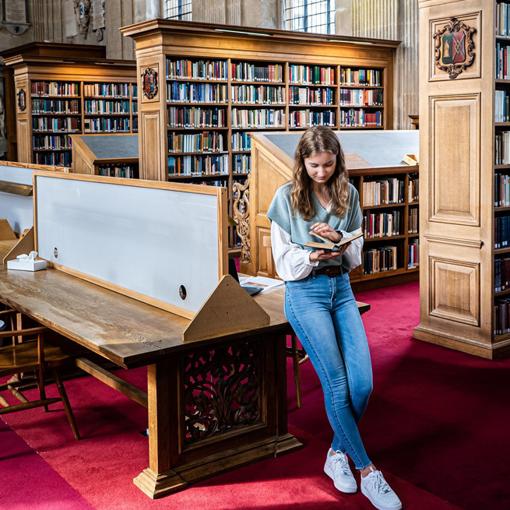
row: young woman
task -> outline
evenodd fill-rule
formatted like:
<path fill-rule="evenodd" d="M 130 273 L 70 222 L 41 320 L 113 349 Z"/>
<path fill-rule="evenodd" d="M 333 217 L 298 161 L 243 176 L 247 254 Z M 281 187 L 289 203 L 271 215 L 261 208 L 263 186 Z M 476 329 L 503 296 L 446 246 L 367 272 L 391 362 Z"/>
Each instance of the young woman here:
<path fill-rule="evenodd" d="M 349 457 L 361 474 L 361 491 L 378 510 L 399 510 L 402 506 L 400 500 L 367 456 L 357 425 L 365 410 L 372 387 L 372 373 L 370 356 L 365 332 L 350 285 L 348 272 L 361 263 L 362 238 L 355 239 L 337 251 L 305 248 L 305 243 L 319 240 L 314 234 L 335 242 L 361 231 L 362 217 L 357 190 L 349 183 L 342 149 L 335 133 L 327 127 L 313 127 L 304 132 L 296 150 L 293 180 L 278 189 L 267 214 L 271 222 L 272 250 L 277 272 L 286 283 L 285 302 L 286 316 L 309 356 L 321 382 L 328 419 L 333 430 L 333 441 L 327 455 L 324 470 L 339 491 L 349 493 L 357 492 L 357 484 L 349 466 Z"/>

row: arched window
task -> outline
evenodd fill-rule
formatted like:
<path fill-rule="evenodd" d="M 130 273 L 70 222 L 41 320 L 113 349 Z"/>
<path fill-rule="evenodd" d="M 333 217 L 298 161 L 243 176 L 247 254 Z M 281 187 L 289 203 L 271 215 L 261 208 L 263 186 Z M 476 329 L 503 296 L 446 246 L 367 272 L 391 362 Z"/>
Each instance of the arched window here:
<path fill-rule="evenodd" d="M 165 0 L 164 7 L 164 17 L 167 19 L 192 21 L 192 0 Z"/>
<path fill-rule="evenodd" d="M 331 34 L 335 34 L 335 0 L 284 0 L 284 12 L 285 28 L 288 30 Z"/>

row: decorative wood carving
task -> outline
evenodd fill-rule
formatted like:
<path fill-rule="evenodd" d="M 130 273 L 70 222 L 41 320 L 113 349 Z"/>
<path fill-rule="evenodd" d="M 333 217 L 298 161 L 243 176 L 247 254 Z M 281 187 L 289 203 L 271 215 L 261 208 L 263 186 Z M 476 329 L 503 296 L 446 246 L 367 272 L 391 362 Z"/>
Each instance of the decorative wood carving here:
<path fill-rule="evenodd" d="M 74 0 L 74 8 L 78 26 L 80 34 L 82 34 L 86 39 L 88 32 L 90 23 L 91 5 L 91 0 Z"/>
<path fill-rule="evenodd" d="M 235 181 L 232 186 L 233 204 L 233 218 L 237 227 L 237 232 L 241 240 L 241 263 L 249 263 L 251 259 L 250 238 L 249 211 L 249 178 L 244 183 Z"/>
<path fill-rule="evenodd" d="M 473 35 L 476 31 L 476 28 L 467 25 L 456 17 L 452 17 L 449 22 L 441 29 L 435 32 L 433 36 L 435 43 L 435 64 L 438 69 L 448 72 L 450 79 L 454 79 L 466 69 L 473 64 L 475 57 Z"/>
<path fill-rule="evenodd" d="M 154 68 L 148 67 L 143 71 L 142 76 L 142 90 L 145 97 L 150 100 L 154 99 L 158 93 L 158 73 Z"/>
<path fill-rule="evenodd" d="M 24 89 L 19 89 L 17 93 L 17 102 L 18 110 L 23 113 L 26 109 L 26 93 Z"/>
<path fill-rule="evenodd" d="M 185 412 L 184 435 L 184 443 L 189 445 L 213 436 L 224 434 L 236 428 L 250 426 L 261 422 L 261 407 L 262 387 L 261 383 L 262 361 L 261 343 L 252 340 L 193 351 L 184 357 L 182 362 L 183 384 L 184 391 L 183 400 Z"/>

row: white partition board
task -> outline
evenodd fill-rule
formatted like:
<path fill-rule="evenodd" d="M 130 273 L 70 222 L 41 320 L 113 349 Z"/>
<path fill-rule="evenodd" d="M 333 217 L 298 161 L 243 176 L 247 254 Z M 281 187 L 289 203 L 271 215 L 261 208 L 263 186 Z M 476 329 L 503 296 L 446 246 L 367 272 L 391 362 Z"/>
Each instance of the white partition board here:
<path fill-rule="evenodd" d="M 4 192 L 0 192 L 0 218 L 6 218 L 14 232 L 21 233 L 24 229 L 33 227 L 33 196 L 23 196 Z M 33 170 L 28 168 L 3 165 L 0 164 L 0 181 L 19 184 L 32 185 L 32 176 Z"/>
<path fill-rule="evenodd" d="M 115 285 L 192 313 L 197 312 L 218 284 L 221 258 L 219 240 L 221 229 L 218 212 L 219 200 L 215 195 L 92 181 L 60 178 L 36 175 L 37 243 L 40 256 L 65 268 Z M 179 289 L 182 284 L 186 290 L 186 300 L 180 297 Z"/>

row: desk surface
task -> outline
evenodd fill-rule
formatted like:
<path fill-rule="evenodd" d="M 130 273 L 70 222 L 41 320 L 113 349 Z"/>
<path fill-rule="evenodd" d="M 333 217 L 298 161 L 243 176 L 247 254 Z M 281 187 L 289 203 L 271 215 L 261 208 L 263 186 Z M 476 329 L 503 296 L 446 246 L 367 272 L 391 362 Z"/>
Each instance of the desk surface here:
<path fill-rule="evenodd" d="M 42 324 L 122 367 L 128 367 L 152 363 L 167 356 L 176 350 L 185 348 L 194 343 L 182 341 L 182 334 L 190 320 L 151 306 L 53 269 L 36 272 L 8 271 L 0 265 L 0 301 L 36 320 Z M 283 287 L 266 294 L 260 294 L 255 299 L 270 316 L 270 324 L 253 331 L 263 332 L 289 327 L 283 312 Z M 238 332 L 225 336 L 239 336 Z"/>

